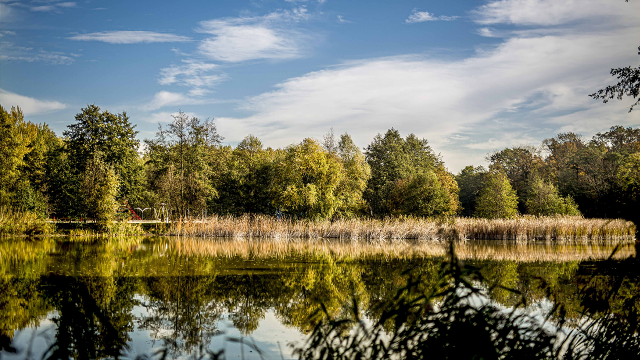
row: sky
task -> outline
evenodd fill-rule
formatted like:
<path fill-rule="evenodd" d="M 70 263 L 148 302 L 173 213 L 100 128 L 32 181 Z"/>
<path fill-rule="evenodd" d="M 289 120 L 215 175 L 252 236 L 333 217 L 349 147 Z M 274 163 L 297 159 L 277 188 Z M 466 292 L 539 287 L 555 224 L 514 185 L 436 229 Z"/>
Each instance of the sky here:
<path fill-rule="evenodd" d="M 486 165 L 486 154 L 509 146 L 534 145 L 561 132 L 573 131 L 588 138 L 615 125 L 640 126 L 640 108 L 629 113 L 632 98 L 602 104 L 587 95 L 616 82 L 609 69 L 639 64 L 640 5 L 638 1 L 608 0 L 360 1 L 317 0 L 115 1 L 0 0 L 0 103 L 3 107 L 20 106 L 29 121 L 48 124 L 60 136 L 84 106 L 95 104 L 113 113 L 127 112 L 141 139 L 153 138 L 159 124 L 167 124 L 179 110 L 202 119 L 213 118 L 225 144 L 235 145 L 250 133 L 260 138 L 266 146 L 284 147 L 309 137 L 320 139 L 332 128 L 336 134 L 349 133 L 360 147 L 366 147 L 375 135 L 393 127 L 404 136 L 413 133 L 427 140 L 454 174 L 467 165 Z"/>

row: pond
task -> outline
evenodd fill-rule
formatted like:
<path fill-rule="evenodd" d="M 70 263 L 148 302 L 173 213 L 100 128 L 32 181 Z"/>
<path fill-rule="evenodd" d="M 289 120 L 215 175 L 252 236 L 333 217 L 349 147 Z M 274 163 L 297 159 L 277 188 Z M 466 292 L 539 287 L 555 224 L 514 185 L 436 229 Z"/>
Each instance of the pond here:
<path fill-rule="evenodd" d="M 301 346 L 317 324 L 328 314 L 333 318 L 350 317 L 354 297 L 365 319 L 376 319 L 381 310 L 377 305 L 392 297 L 407 281 L 407 273 L 420 274 L 426 283 L 436 278 L 448 248 L 445 244 L 412 242 L 392 243 L 366 243 L 318 241 L 291 242 L 223 239 L 138 238 L 111 240 L 50 238 L 42 240 L 8 239 L 0 240 L 0 342 L 2 359 L 40 358 L 44 355 L 68 358 L 134 358 L 163 349 L 169 358 L 182 358 L 207 349 L 225 351 L 226 358 L 294 358 L 292 348 Z M 528 243 L 475 241 L 455 245 L 455 252 L 461 260 L 476 267 L 492 286 L 487 291 L 490 300 L 505 308 L 516 306 L 524 299 L 530 311 L 563 305 L 568 319 L 580 319 L 588 301 L 601 301 L 597 305 L 624 316 L 629 306 L 636 307 L 640 289 L 636 274 L 630 274 L 624 263 L 635 256 L 635 245 Z M 578 296 L 587 283 L 603 294 L 616 285 L 621 290 L 604 300 Z"/>

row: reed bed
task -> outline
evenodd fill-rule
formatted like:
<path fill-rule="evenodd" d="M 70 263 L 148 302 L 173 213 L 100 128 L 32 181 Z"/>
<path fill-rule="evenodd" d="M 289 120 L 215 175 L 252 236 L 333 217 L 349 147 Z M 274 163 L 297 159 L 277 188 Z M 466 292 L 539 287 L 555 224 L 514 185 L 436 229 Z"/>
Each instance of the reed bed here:
<path fill-rule="evenodd" d="M 512 219 L 491 219 L 465 218 L 439 219 L 407 218 L 324 220 L 291 220 L 259 215 L 255 216 L 246 215 L 241 217 L 221 216 L 213 216 L 206 219 L 189 219 L 172 222 L 166 235 L 184 236 L 239 238 L 296 239 L 334 239 L 373 242 L 385 242 L 401 240 L 425 240 L 437 242 L 448 240 L 492 240 L 537 241 L 635 241 L 636 226 L 631 222 L 619 219 L 587 219 L 578 216 L 538 217 L 525 216 Z"/>
<path fill-rule="evenodd" d="M 53 226 L 32 212 L 15 210 L 5 207 L 0 207 L 0 236 L 15 235 L 34 235 L 49 234 L 53 232 Z"/>
<path fill-rule="evenodd" d="M 274 239 L 218 239 L 183 238 L 153 242 L 154 251 L 177 256 L 198 257 L 239 258 L 248 260 L 255 259 L 312 259 L 316 260 L 329 259 L 341 261 L 348 260 L 387 259 L 407 259 L 443 257 L 447 254 L 448 245 L 440 243 L 420 241 L 400 241 L 389 243 L 367 243 L 348 241 L 317 239 L 306 241 L 285 241 Z M 560 244 L 548 243 L 529 244 L 501 243 L 472 243 L 464 242 L 455 244 L 456 257 L 465 260 L 503 260 L 523 262 L 556 262 L 598 260 L 605 259 L 611 256 L 615 259 L 624 259 L 635 254 L 634 245 L 619 246 L 614 254 L 616 244 L 610 243 L 599 244 L 569 243 Z"/>

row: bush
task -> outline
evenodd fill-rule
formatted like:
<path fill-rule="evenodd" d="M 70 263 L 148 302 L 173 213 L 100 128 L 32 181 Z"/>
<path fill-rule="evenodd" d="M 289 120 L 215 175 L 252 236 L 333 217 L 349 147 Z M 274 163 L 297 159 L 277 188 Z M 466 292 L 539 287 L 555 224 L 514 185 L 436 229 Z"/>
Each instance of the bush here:
<path fill-rule="evenodd" d="M 5 235 L 38 235 L 49 234 L 53 232 L 53 226 L 37 215 L 35 213 L 26 211 L 18 211 L 4 207 L 0 207 L 0 236 Z"/>
<path fill-rule="evenodd" d="M 527 192 L 527 198 L 525 202 L 525 207 L 528 214 L 539 216 L 566 215 L 580 215 L 577 205 L 570 196 L 564 197 L 560 196 L 557 189 L 553 184 L 545 182 L 539 178 L 532 181 Z"/>
<path fill-rule="evenodd" d="M 502 169 L 495 169 L 486 175 L 486 178 L 477 200 L 475 216 L 485 218 L 514 218 L 518 213 L 518 199 L 515 191 L 510 184 L 507 176 Z"/>

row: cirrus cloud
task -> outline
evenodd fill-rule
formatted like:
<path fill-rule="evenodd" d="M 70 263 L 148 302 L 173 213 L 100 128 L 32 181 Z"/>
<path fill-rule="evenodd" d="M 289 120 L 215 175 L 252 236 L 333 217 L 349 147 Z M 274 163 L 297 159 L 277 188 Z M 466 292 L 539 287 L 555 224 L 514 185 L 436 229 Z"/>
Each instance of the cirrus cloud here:
<path fill-rule="evenodd" d="M 98 41 L 115 44 L 155 43 L 172 42 L 184 42 L 191 41 L 191 38 L 183 36 L 165 33 L 161 33 L 148 31 L 106 31 L 83 34 L 78 34 L 67 38 L 67 39 L 79 41 Z"/>

